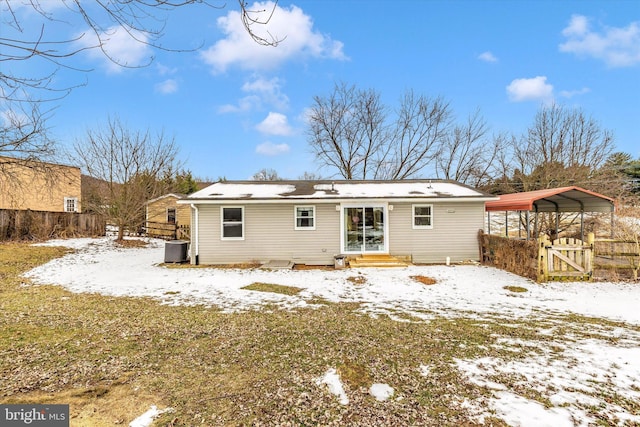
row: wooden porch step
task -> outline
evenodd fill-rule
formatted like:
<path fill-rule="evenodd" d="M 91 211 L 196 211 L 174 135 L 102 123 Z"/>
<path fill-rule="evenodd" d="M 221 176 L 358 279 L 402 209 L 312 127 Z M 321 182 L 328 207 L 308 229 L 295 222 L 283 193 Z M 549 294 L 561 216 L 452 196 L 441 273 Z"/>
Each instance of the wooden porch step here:
<path fill-rule="evenodd" d="M 353 258 L 349 258 L 349 263 L 350 267 L 354 268 L 367 267 L 378 267 L 382 268 L 389 267 L 406 267 L 409 265 L 407 262 L 396 257 L 385 254 L 367 254 L 359 256 Z"/>

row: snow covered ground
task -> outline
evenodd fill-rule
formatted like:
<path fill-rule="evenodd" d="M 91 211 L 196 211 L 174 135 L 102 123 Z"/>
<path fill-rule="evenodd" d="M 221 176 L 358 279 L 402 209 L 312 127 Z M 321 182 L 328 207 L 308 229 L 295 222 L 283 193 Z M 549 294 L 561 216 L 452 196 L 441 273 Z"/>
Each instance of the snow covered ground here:
<path fill-rule="evenodd" d="M 596 422 L 595 413 L 621 424 L 640 425 L 640 406 L 618 402 L 640 402 L 640 285 L 629 283 L 551 283 L 542 285 L 494 268 L 468 265 L 442 266 L 413 266 L 402 269 L 284 270 L 196 268 L 167 268 L 160 265 L 164 258 L 164 241 L 151 240 L 146 248 L 124 248 L 115 246 L 111 237 L 96 239 L 52 240 L 44 244 L 73 247 L 76 251 L 32 270 L 26 274 L 34 283 L 58 284 L 74 292 L 91 292 L 116 296 L 150 296 L 168 304 L 200 304 L 219 307 L 228 312 L 259 309 L 268 304 L 287 308 L 306 307 L 317 297 L 336 302 L 359 302 L 370 315 L 386 314 L 401 321 L 408 315 L 428 320 L 436 316 L 502 319 L 522 318 L 547 319 L 553 325 L 553 315 L 572 313 L 627 323 L 616 327 L 594 326 L 593 338 L 558 341 L 552 338 L 555 326 L 539 332 L 550 336 L 547 344 L 503 341 L 501 345 L 516 352 L 528 352 L 531 356 L 514 362 L 490 358 L 457 361 L 458 368 L 471 382 L 489 388 L 493 397 L 485 402 L 467 402 L 481 420 L 492 412 L 515 426 L 586 426 Z M 304 288 L 302 292 L 294 296 L 241 289 L 255 281 Z M 348 404 L 334 373 L 330 372 L 317 382 L 337 391 L 337 399 Z M 546 405 L 516 393 L 519 386 L 534 390 L 546 399 Z M 392 385 L 379 384 L 370 392 L 377 397 L 392 398 Z M 412 279 L 417 274 L 437 279 L 435 285 L 427 286 Z M 528 292 L 518 293 L 507 290 L 505 286 L 525 287 Z M 360 275 L 367 280 L 361 285 L 347 279 Z M 505 377 L 511 378 L 508 386 L 498 380 Z M 421 366 L 421 371 L 428 376 L 429 366 Z M 614 394 L 618 399 L 604 399 Z"/>

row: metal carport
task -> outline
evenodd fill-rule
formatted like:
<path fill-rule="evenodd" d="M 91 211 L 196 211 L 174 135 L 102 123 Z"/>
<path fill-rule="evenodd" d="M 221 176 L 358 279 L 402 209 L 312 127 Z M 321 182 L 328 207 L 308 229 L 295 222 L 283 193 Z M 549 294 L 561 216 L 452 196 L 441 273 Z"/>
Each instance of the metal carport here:
<path fill-rule="evenodd" d="M 490 223 L 490 212 L 505 211 L 505 222 L 509 212 L 525 212 L 527 238 L 530 238 L 529 215 L 534 212 L 534 234 L 537 235 L 537 213 L 556 213 L 556 235 L 558 234 L 560 213 L 580 213 L 581 240 L 584 240 L 584 212 L 610 212 L 612 228 L 615 208 L 615 202 L 612 198 L 575 186 L 556 188 L 500 195 L 498 200 L 485 202 L 485 209 Z M 508 223 L 504 225 L 508 231 Z"/>

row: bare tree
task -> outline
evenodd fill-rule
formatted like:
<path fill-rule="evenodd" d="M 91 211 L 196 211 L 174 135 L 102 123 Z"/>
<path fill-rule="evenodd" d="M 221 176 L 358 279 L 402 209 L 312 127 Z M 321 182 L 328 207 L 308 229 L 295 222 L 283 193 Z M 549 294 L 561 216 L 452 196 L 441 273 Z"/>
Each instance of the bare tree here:
<path fill-rule="evenodd" d="M 393 133 L 387 151 L 392 155 L 386 156 L 383 164 L 388 166 L 382 177 L 388 179 L 403 179 L 412 177 L 421 171 L 427 166 L 434 163 L 440 152 L 442 144 L 450 129 L 452 122 L 452 115 L 449 103 L 441 98 L 430 98 L 422 95 L 416 96 L 413 91 L 407 91 L 401 100 Z"/>
<path fill-rule="evenodd" d="M 335 86 L 332 94 L 328 97 L 316 96 L 308 118 L 309 126 L 307 132 L 309 144 L 320 164 L 333 170 L 344 179 L 403 179 L 417 175 L 436 158 L 441 143 L 451 124 L 451 115 L 448 103 L 439 98 L 431 99 L 424 96 L 417 96 L 409 90 L 401 99 L 396 118 L 391 120 L 388 113 L 389 108 L 381 102 L 379 93 L 373 90 L 361 90 L 343 83 Z"/>
<path fill-rule="evenodd" d="M 0 0 L 1 23 L 5 29 L 12 29 L 15 35 L 7 36 L 0 34 L 0 63 L 40 60 L 41 75 L 33 76 L 10 73 L 5 66 L 0 68 L 0 96 L 9 99 L 23 99 L 24 90 L 44 90 L 54 92 L 53 98 L 63 97 L 75 86 L 58 88 L 52 86 L 57 72 L 60 68 L 72 68 L 66 60 L 83 51 L 98 49 L 111 61 L 123 67 L 139 67 L 140 65 L 123 63 L 120 59 L 111 55 L 105 46 L 116 30 L 124 30 L 132 42 L 147 45 L 158 49 L 183 52 L 184 48 L 171 48 L 162 44 L 168 14 L 181 8 L 202 6 L 218 9 L 225 8 L 226 2 L 215 0 L 98 0 L 91 2 L 80 0 L 59 0 L 63 5 L 33 0 L 18 2 L 11 0 Z M 263 26 L 268 23 L 277 6 L 276 0 L 271 11 L 249 9 L 245 0 L 237 0 L 241 13 L 241 18 L 247 32 L 257 43 L 268 46 L 276 46 L 282 40 L 268 33 L 264 36 L 255 31 L 255 26 Z M 75 38 L 59 39 L 50 37 L 50 26 L 64 21 L 57 15 L 58 11 L 70 12 L 89 29 Z M 27 29 L 19 17 L 19 8 L 25 7 L 45 18 L 38 29 Z M 53 67 L 45 69 L 45 64 Z"/>
<path fill-rule="evenodd" d="M 259 181 L 276 181 L 281 180 L 276 170 L 272 169 L 264 168 L 252 175 L 252 180 Z"/>
<path fill-rule="evenodd" d="M 589 117 L 580 109 L 570 109 L 556 104 L 539 109 L 533 124 L 521 139 L 512 141 L 514 167 L 517 171 L 515 178 L 522 187 L 517 189 L 527 191 L 567 185 L 580 185 L 587 186 L 592 175 L 605 162 L 612 151 L 614 144 L 613 136 L 610 131 L 602 128 L 593 118 Z"/>
<path fill-rule="evenodd" d="M 322 180 L 323 178 L 320 174 L 313 172 L 306 171 L 301 175 L 300 175 L 298 179 L 302 180 L 313 181 Z"/>
<path fill-rule="evenodd" d="M 87 131 L 86 139 L 75 142 L 72 155 L 76 163 L 81 166 L 96 184 L 85 198 L 85 208 L 104 215 L 118 227 L 118 240 L 122 240 L 125 228 L 139 227 L 144 217 L 145 201 L 163 195 L 167 188 L 167 183 L 162 178 L 168 176 L 173 171 L 181 169 L 176 159 L 178 150 L 173 138 L 169 139 L 161 132 L 154 136 L 148 131 L 139 131 L 129 130 L 118 118 L 110 118 L 104 129 Z"/>
<path fill-rule="evenodd" d="M 469 116 L 466 123 L 461 125 L 456 125 L 444 140 L 439 154 L 436 160 L 436 177 L 454 180 L 475 187 L 485 187 L 502 175 L 502 171 L 500 159 L 504 157 L 505 135 L 494 135 L 491 139 L 487 137 L 489 128 L 478 109 L 474 114 Z"/>

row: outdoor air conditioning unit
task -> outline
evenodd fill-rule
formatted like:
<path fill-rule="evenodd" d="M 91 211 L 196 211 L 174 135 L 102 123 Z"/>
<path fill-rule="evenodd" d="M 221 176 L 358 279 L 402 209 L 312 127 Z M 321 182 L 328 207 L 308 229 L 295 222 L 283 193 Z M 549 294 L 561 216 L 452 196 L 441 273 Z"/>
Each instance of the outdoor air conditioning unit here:
<path fill-rule="evenodd" d="M 181 263 L 187 261 L 188 247 L 189 242 L 181 240 L 174 240 L 165 242 L 165 252 L 164 263 Z"/>

